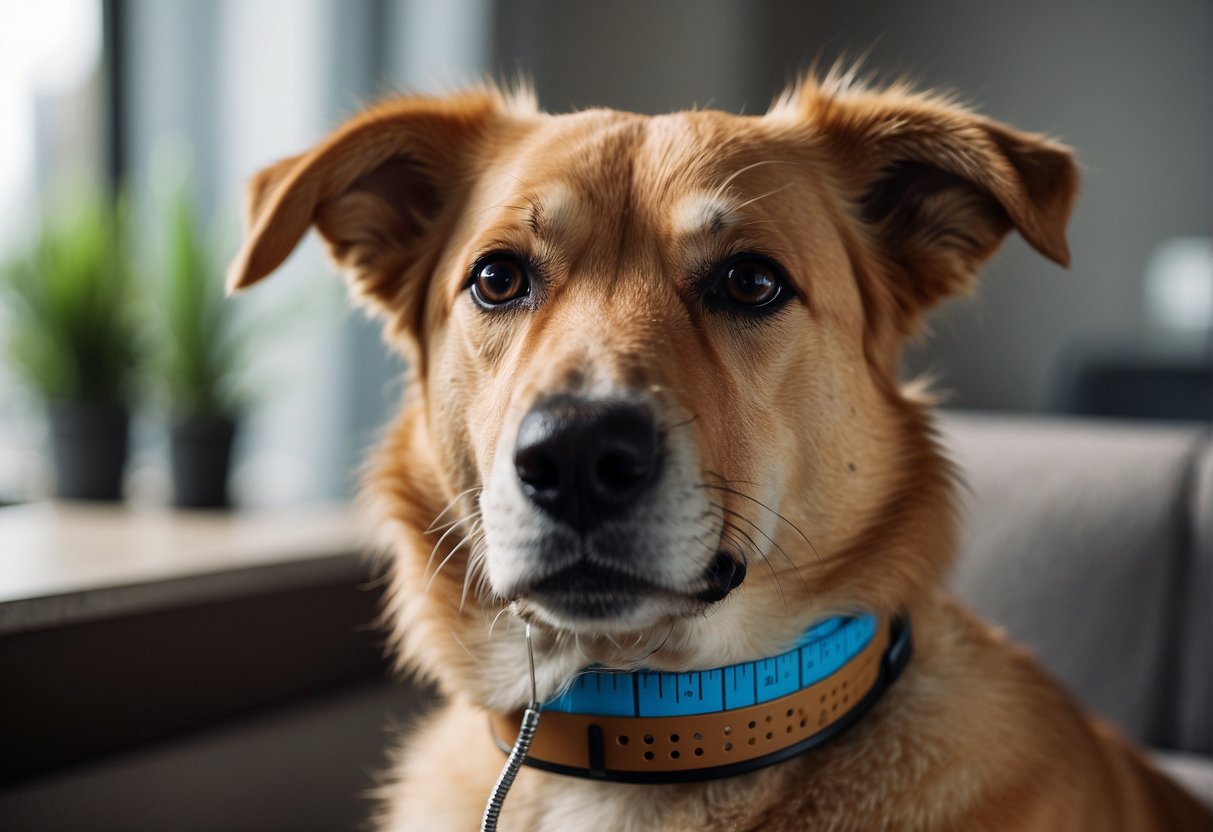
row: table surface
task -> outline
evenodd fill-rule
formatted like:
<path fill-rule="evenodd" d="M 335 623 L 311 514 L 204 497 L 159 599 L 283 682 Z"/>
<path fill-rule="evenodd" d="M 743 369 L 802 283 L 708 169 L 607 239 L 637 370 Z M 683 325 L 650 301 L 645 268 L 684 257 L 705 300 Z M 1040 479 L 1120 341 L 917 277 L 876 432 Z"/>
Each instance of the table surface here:
<path fill-rule="evenodd" d="M 370 576 L 368 523 L 347 505 L 324 505 L 269 512 L 190 512 L 151 507 L 58 502 L 47 502 L 0 508 L 0 635 L 121 615 L 159 607 L 198 603 L 347 577 Z"/>

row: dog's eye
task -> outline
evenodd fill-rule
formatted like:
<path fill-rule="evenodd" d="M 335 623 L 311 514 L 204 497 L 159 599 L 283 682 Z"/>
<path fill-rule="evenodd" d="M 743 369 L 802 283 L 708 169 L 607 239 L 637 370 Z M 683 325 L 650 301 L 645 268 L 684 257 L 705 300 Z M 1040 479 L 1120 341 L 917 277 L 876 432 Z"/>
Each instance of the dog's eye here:
<path fill-rule="evenodd" d="M 726 298 L 735 304 L 748 307 L 763 307 L 775 302 L 783 292 L 782 282 L 772 266 L 762 260 L 742 258 L 733 261 L 725 266 L 722 276 L 722 287 Z"/>
<path fill-rule="evenodd" d="M 471 283 L 471 291 L 476 301 L 486 307 L 498 306 L 527 295 L 531 286 L 526 270 L 518 260 L 508 255 L 495 255 L 477 264 L 473 271 Z"/>

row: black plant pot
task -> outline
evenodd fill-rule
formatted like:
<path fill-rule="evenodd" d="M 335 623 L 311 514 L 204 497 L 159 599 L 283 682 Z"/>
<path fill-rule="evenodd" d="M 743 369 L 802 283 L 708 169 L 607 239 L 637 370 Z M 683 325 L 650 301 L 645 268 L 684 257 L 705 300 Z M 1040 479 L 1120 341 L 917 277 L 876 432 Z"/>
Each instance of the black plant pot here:
<path fill-rule="evenodd" d="M 232 447 L 236 428 L 235 421 L 225 417 L 188 418 L 172 427 L 170 444 L 174 505 L 183 508 L 225 508 L 230 506 L 227 487 Z"/>
<path fill-rule="evenodd" d="M 123 480 L 128 451 L 129 415 L 124 408 L 114 405 L 72 401 L 55 402 L 49 407 L 50 436 L 56 479 L 56 493 L 61 498 L 82 500 L 117 501 L 122 500 Z"/>

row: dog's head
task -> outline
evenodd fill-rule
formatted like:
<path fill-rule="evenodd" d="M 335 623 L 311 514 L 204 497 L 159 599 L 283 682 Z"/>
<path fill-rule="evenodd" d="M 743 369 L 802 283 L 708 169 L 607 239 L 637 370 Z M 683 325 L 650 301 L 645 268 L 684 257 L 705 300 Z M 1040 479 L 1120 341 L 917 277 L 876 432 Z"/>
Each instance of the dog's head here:
<path fill-rule="evenodd" d="M 1064 228 L 1076 190 L 1077 173 L 1067 149 L 906 89 L 872 91 L 805 82 L 758 118 L 699 111 L 652 117 L 602 110 L 555 116 L 540 113 L 522 97 L 486 92 L 449 98 L 393 100 L 361 114 L 312 151 L 261 171 L 250 187 L 250 234 L 228 277 L 240 289 L 271 273 L 315 224 L 356 293 L 384 317 L 389 341 L 403 352 L 411 369 L 405 408 L 390 431 L 369 484 L 389 520 L 398 561 L 392 596 L 403 652 L 446 685 L 493 707 L 511 707 L 525 698 L 517 637 L 489 633 L 489 624 L 506 606 L 537 624 L 547 690 L 590 662 L 687 670 L 755 658 L 785 647 L 816 615 L 859 607 L 891 612 L 938 579 L 952 549 L 947 468 L 934 451 L 923 409 L 897 388 L 897 349 L 932 304 L 969 287 L 975 271 L 1013 227 L 1050 260 L 1067 262 Z"/>

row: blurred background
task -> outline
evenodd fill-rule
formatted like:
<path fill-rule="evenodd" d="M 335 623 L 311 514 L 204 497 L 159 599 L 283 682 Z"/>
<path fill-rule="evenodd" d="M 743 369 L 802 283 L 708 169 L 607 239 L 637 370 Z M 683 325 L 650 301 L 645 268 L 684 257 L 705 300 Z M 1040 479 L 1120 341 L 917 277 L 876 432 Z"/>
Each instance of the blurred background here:
<path fill-rule="evenodd" d="M 128 256 L 137 265 L 133 307 L 151 297 L 182 246 L 164 221 L 172 206 L 187 202 L 201 271 L 220 281 L 223 262 L 236 247 L 243 182 L 260 166 L 309 146 L 363 105 L 393 91 L 442 91 L 485 78 L 531 77 L 544 107 L 556 111 L 603 105 L 646 112 L 701 106 L 760 113 L 787 82 L 810 63 L 858 57 L 885 79 L 909 75 L 924 86 L 954 90 L 983 112 L 1022 128 L 1049 133 L 1076 148 L 1085 179 L 1071 229 L 1072 268 L 1058 270 L 1013 236 L 986 271 L 976 299 L 951 303 L 934 316 L 932 337 L 908 351 L 906 373 L 932 372 L 954 408 L 1206 420 L 1211 408 L 1210 137 L 1210 5 L 1204 0 L 976 3 L 875 0 L 680 0 L 676 2 L 522 0 L 0 0 L 0 264 L 20 258 L 43 229 L 59 192 L 122 193 Z M 401 393 L 400 366 L 383 350 L 375 324 L 347 311 L 342 289 L 312 239 L 275 280 L 236 302 L 233 327 L 245 329 L 220 381 L 241 386 L 231 497 L 239 505 L 284 505 L 346 497 L 354 490 L 356 465 Z M 51 485 L 44 394 L 10 361 L 0 361 L 0 499 L 19 501 L 47 494 Z M 121 396 L 135 420 L 127 496 L 154 501 L 170 499 L 164 424 L 181 416 L 156 384 L 137 378 Z M 0 343 L 7 345 L 26 312 L 10 303 L 0 321 Z M 165 349 L 141 335 L 132 348 L 135 359 Z M 149 332 L 166 313 L 150 307 L 137 314 Z"/>

